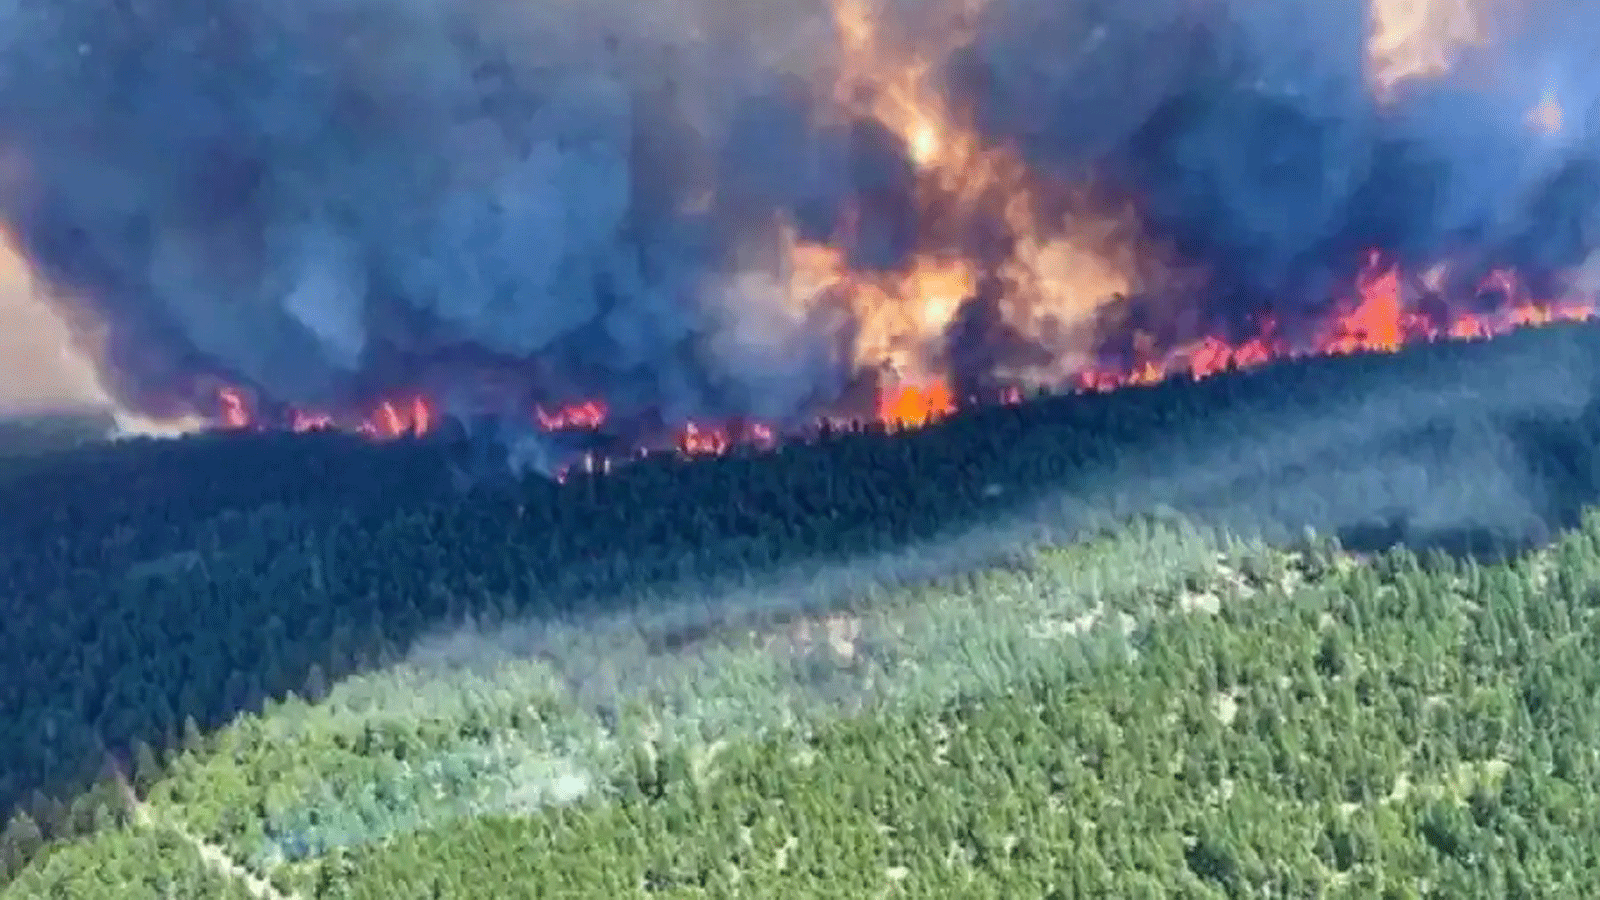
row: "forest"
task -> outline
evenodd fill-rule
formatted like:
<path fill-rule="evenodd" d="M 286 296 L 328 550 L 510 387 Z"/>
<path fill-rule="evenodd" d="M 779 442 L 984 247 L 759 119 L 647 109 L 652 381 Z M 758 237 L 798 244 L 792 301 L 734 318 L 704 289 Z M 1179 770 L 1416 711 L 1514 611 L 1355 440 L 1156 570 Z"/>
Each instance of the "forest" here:
<path fill-rule="evenodd" d="M 1310 358 L 1193 381 L 971 409 L 918 431 L 841 428 L 770 451 L 691 459 L 662 455 L 558 484 L 536 476 L 464 485 L 450 474 L 460 446 L 423 438 L 376 445 L 342 434 L 216 433 L 180 439 L 80 442 L 0 453 L 4 675 L 0 682 L 0 869 L 7 897 L 235 897 L 257 889 L 295 897 L 801 896 L 1589 897 L 1600 880 L 1600 620 L 1600 520 L 1584 517 L 1600 483 L 1600 326 L 1584 323 L 1524 330 L 1494 341 L 1428 344 L 1400 354 Z"/>

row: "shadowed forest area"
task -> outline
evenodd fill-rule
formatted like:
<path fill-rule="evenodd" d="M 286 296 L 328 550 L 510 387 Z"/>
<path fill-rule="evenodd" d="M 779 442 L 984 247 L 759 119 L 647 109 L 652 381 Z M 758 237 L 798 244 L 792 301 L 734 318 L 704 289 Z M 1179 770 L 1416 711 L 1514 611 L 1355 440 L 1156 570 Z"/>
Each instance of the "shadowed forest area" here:
<path fill-rule="evenodd" d="M 144 439 L 2 454 L 0 483 L 0 580 L 2 584 L 0 711 L 0 867 L 15 877 L 53 841 L 114 831 L 129 822 L 116 779 L 123 771 L 141 795 L 219 745 L 271 737 L 217 731 L 244 714 L 272 718 L 286 703 L 318 704 L 350 678 L 412 661 L 429 638 L 456 629 L 617 618 L 661 648 L 691 644 L 710 635 L 858 609 L 872 597 L 982 572 L 1032 569 L 1033 550 L 1167 516 L 1283 547 L 1302 547 L 1308 527 L 1363 555 L 1402 545 L 1486 564 L 1548 541 L 1596 501 L 1600 472 L 1600 326 L 1575 323 L 1519 332 L 1492 342 L 1432 344 L 1398 354 L 1306 359 L 1206 379 L 969 410 L 921 430 L 892 434 L 873 428 L 832 432 L 776 450 L 688 460 L 663 456 L 557 484 L 535 475 L 462 490 L 449 471 L 465 449 L 444 439 L 412 439 L 377 446 L 344 434 L 213 434 L 173 440 Z M 571 689 L 574 702 L 613 731 L 630 715 L 591 674 Z M 772 584 L 805 585 L 758 609 L 738 604 Z M 207 822 L 218 841 L 250 833 L 243 825 Z M 885 558 L 864 590 L 854 560 Z"/>
<path fill-rule="evenodd" d="M 0 458 L 35 456 L 105 440 L 113 431 L 116 425 L 114 415 L 108 410 L 84 409 L 46 412 L 30 411 L 8 413 L 0 412 Z"/>

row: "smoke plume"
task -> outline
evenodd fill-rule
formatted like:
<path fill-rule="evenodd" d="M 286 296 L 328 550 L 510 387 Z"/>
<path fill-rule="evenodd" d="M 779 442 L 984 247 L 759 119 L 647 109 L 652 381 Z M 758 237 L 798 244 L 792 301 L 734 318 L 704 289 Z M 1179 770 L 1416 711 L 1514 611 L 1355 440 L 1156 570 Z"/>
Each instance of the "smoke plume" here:
<path fill-rule="evenodd" d="M 1268 310 L 1278 319 L 1313 321 L 1374 247 L 1419 270 L 1446 262 L 1463 284 L 1506 265 L 1551 291 L 1593 251 L 1600 170 L 1587 36 L 1600 30 L 1600 9 L 1569 0 L 1349 4 L 1332 0 L 880 0 L 515 0 L 8 0 L 0 5 L 0 216 L 66 322 L 94 339 L 100 380 L 121 404 L 154 415 L 210 414 L 225 383 L 282 406 L 334 409 L 404 390 L 476 406 L 597 397 L 624 415 L 757 417 L 780 422 L 827 409 L 878 377 L 949 376 L 966 386 L 1019 375 L 1062 378 L 1120 340 L 1132 320 L 1190 333 Z"/>
<path fill-rule="evenodd" d="M 1282 301 L 1325 302 L 1327 267 L 1349 262 L 1351 248 L 1383 248 L 1420 267 L 1459 252 L 1550 274 L 1577 265 L 1593 247 L 1594 103 L 1600 96 L 1600 80 L 1586 74 L 1579 42 L 1566 38 L 1600 24 L 1600 12 L 1586 5 L 1550 0 L 1515 5 L 1464 2 L 1376 3 L 1372 9 L 1320 0 L 1053 4 L 1035 0 L 992 0 L 985 8 L 979 36 L 961 55 L 957 79 L 987 134 L 1015 141 L 1035 165 L 1066 171 L 1108 171 L 1143 201 L 1140 214 L 1152 232 L 1174 240 L 1186 256 L 1205 262 L 1216 282 Z"/>

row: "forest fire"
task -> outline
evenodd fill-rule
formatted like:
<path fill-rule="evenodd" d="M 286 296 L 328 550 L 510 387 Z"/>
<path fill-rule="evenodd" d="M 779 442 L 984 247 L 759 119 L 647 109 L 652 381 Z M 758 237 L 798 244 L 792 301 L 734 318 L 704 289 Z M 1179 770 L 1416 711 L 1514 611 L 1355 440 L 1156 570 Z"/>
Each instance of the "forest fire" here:
<path fill-rule="evenodd" d="M 1514 327 L 1591 315 L 1584 272 L 1600 257 L 1600 170 L 1587 111 L 1600 105 L 1586 48 L 1566 39 L 1599 14 L 1561 0 L 1326 0 L 1155 0 L 1137 5 L 1051 0 L 843 0 L 765 5 L 757 16 L 716 0 L 642 0 L 491 15 L 437 0 L 450 19 L 356 26 L 325 0 L 296 0 L 294 17 L 228 0 L 202 18 L 174 5 L 159 41 L 115 15 L 60 26 L 75 68 L 44 65 L 50 52 L 17 53 L 17 81 L 0 81 L 0 220 L 121 406 L 148 415 L 236 428 L 340 429 L 389 440 L 488 414 L 544 432 L 590 433 L 617 454 L 629 445 L 701 454 L 769 444 L 826 420 L 917 427 L 973 402 L 1006 402 L 1036 391 L 1102 390 L 1310 355 L 1394 350 L 1409 342 L 1489 336 Z M 101 94 L 134 64 L 169 74 Z M 371 41 L 332 36 L 372 27 Z M 21 35 L 36 50 L 56 37 Z"/>
<path fill-rule="evenodd" d="M 1246 369 L 1293 357 L 1397 352 L 1409 344 L 1430 341 L 1488 339 L 1516 328 L 1594 318 L 1597 306 L 1590 300 L 1543 301 L 1528 297 L 1514 273 L 1495 270 L 1478 286 L 1479 307 L 1487 296 L 1490 312 L 1453 311 L 1429 285 L 1440 277 L 1408 277 L 1376 250 L 1370 254 L 1348 301 L 1324 324 L 1314 343 L 1299 347 L 1282 338 L 1268 319 L 1257 336 L 1232 342 L 1213 336 L 1146 358 L 1130 360 L 1120 367 L 1087 368 L 1077 374 L 1071 388 L 1081 391 L 1107 391 L 1179 377 L 1200 379 L 1232 370 Z M 341 427 L 380 440 L 427 435 L 441 419 L 435 403 L 424 396 L 414 396 L 401 400 L 384 400 L 364 415 L 345 420 L 326 413 L 294 412 L 287 426 L 296 432 Z M 924 426 L 955 412 L 960 403 L 947 379 L 935 379 L 884 390 L 870 416 L 828 417 L 836 425 L 873 424 L 893 430 Z M 676 428 L 671 448 L 686 455 L 717 455 L 737 446 L 771 448 L 782 437 L 769 425 L 758 423 L 730 424 L 689 421 Z M 607 408 L 603 401 L 589 400 L 551 408 L 533 407 L 528 420 L 544 431 L 600 429 L 606 424 Z M 220 391 L 221 427 L 233 429 L 259 428 L 240 389 L 225 387 Z M 1013 386 L 992 399 L 1004 403 L 1020 402 L 1021 391 Z"/>
<path fill-rule="evenodd" d="M 1453 309 L 1427 278 L 1411 278 L 1374 250 L 1351 293 L 1319 327 L 1311 344 L 1300 347 L 1279 337 L 1273 320 L 1264 320 L 1259 334 L 1236 343 L 1211 336 L 1124 368 L 1086 370 L 1076 378 L 1076 387 L 1087 390 L 1110 390 L 1131 385 L 1151 383 L 1180 374 L 1199 379 L 1232 369 L 1252 368 L 1280 359 L 1306 356 L 1397 352 L 1408 344 L 1440 340 L 1487 339 L 1517 328 L 1594 318 L 1597 304 L 1591 299 L 1576 297 L 1553 301 L 1529 298 L 1514 272 L 1495 270 L 1478 286 L 1474 306 L 1484 306 L 1483 298 L 1491 298 L 1489 312 Z"/>

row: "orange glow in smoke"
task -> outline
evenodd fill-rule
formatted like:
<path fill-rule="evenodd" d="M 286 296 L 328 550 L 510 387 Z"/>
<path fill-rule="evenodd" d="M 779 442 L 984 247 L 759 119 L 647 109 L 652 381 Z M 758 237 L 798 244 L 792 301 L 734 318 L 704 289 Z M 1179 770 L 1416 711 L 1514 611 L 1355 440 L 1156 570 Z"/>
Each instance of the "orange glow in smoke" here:
<path fill-rule="evenodd" d="M 1493 272 L 1478 289 L 1497 301 L 1453 309 L 1450 302 L 1475 299 L 1442 296 L 1448 264 L 1408 273 L 1374 250 L 1346 296 L 1320 324 L 1260 319 L 1253 334 L 1238 338 L 1208 332 L 1198 323 L 1164 345 L 1150 334 L 1097 333 L 1101 315 L 1129 295 L 1180 296 L 1196 275 L 1142 235 L 1132 211 L 1085 198 L 1084 190 L 1032 171 L 1014 148 L 987 143 L 937 83 L 942 62 L 969 39 L 983 0 L 926 0 L 926 27 L 914 38 L 883 33 L 874 0 L 831 0 L 838 57 L 819 62 L 817 92 L 832 128 L 870 118 L 898 138 L 915 173 L 916 243 L 894 271 L 859 271 L 851 266 L 850 241 L 873 223 L 875 197 L 856 197 L 834 228 L 838 241 L 804 240 L 793 221 L 775 222 L 781 253 L 776 296 L 797 321 L 823 303 L 847 306 L 854 334 L 849 360 L 858 372 L 883 373 L 875 403 L 849 409 L 816 411 L 829 422 L 870 420 L 890 429 L 920 427 L 949 415 L 963 403 L 941 358 L 951 324 L 965 301 L 982 291 L 1011 331 L 1048 352 L 1052 362 L 1000 373 L 1001 402 L 1015 403 L 1030 389 L 1103 391 L 1180 376 L 1198 378 L 1294 356 L 1395 351 L 1411 342 L 1488 337 L 1516 327 L 1592 317 L 1591 302 L 1533 299 L 1512 272 Z M 1498 0 L 1370 0 L 1371 26 L 1366 52 L 1370 87 L 1380 99 L 1452 68 L 1465 53 L 1491 39 Z M 433 399 L 410 393 L 353 414 L 308 410 L 292 414 L 293 429 L 344 428 L 380 439 L 428 433 L 441 418 Z M 661 440 L 685 455 L 718 454 L 739 446 L 770 447 L 780 438 L 771 423 L 684 422 Z M 529 409 L 529 421 L 548 431 L 601 429 L 612 412 L 601 398 Z M 256 425 L 246 393 L 230 386 L 220 393 L 216 418 L 228 428 Z M 978 260 L 964 241 L 981 225 L 997 223 L 1006 231 L 1004 259 Z M 1564 116 L 1553 95 L 1528 113 L 1530 140 L 1561 131 Z M 1112 343 L 1134 349 L 1109 362 L 1100 349 Z"/>

